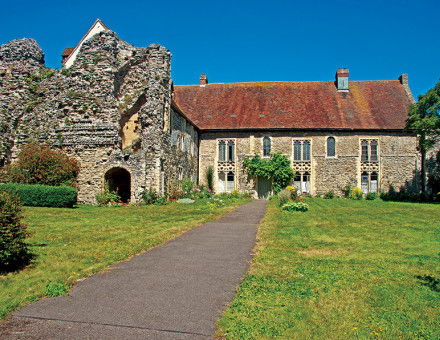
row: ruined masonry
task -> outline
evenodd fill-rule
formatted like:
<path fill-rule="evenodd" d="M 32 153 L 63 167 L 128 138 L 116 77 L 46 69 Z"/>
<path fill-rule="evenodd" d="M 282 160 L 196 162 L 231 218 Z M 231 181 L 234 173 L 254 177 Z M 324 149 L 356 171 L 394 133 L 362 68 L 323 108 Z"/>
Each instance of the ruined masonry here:
<path fill-rule="evenodd" d="M 365 192 L 386 190 L 391 183 L 397 188 L 414 185 L 417 174 L 417 160 L 416 139 L 403 130 L 408 104 L 413 100 L 405 74 L 399 80 L 383 81 L 349 81 L 347 69 L 339 69 L 335 81 L 319 82 L 281 82 L 210 84 L 206 75 L 202 75 L 198 85 L 173 86 L 170 75 L 170 52 L 160 45 L 153 44 L 146 48 L 137 48 L 121 40 L 98 19 L 77 46 L 65 50 L 63 57 L 64 68 L 60 70 L 45 68 L 44 54 L 34 39 L 19 39 L 0 46 L 0 167 L 13 161 L 23 144 L 33 141 L 43 142 L 60 149 L 80 162 L 81 169 L 78 180 L 79 202 L 94 203 L 96 194 L 106 189 L 117 190 L 125 201 L 139 201 L 143 190 L 152 189 L 162 194 L 174 187 L 185 177 L 206 185 L 206 171 L 213 166 L 215 191 L 248 190 L 263 198 L 271 192 L 271 183 L 261 178 L 248 178 L 242 167 L 242 159 L 257 154 L 265 158 L 272 152 L 281 152 L 291 159 L 295 175 L 293 183 L 299 191 L 314 194 L 335 190 L 347 184 L 361 187 Z"/>

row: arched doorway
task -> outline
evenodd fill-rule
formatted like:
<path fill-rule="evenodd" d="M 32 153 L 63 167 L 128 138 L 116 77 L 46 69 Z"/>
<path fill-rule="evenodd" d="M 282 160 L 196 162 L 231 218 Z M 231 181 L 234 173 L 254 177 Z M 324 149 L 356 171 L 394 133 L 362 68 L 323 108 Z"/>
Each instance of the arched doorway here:
<path fill-rule="evenodd" d="M 109 191 L 116 191 L 121 198 L 122 202 L 129 202 L 131 195 L 131 181 L 130 174 L 125 168 L 116 167 L 109 170 L 105 175 L 105 179 L 106 185 Z"/>

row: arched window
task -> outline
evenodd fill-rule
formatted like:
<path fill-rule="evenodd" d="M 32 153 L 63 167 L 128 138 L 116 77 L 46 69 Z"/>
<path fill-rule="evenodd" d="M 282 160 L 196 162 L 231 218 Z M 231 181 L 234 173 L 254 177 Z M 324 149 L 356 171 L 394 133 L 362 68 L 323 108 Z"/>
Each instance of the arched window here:
<path fill-rule="evenodd" d="M 224 141 L 220 141 L 219 144 L 219 152 L 218 159 L 221 163 L 222 162 L 226 161 L 226 143 Z"/>
<path fill-rule="evenodd" d="M 363 193 L 365 194 L 369 192 L 369 176 L 368 172 L 364 171 L 361 175 L 361 188 Z"/>
<path fill-rule="evenodd" d="M 370 161 L 373 162 L 377 162 L 378 158 L 378 146 L 377 141 L 371 141 L 370 144 Z"/>
<path fill-rule="evenodd" d="M 227 177 L 226 191 L 229 192 L 233 191 L 235 187 L 235 176 L 233 172 L 228 172 L 226 177 Z"/>
<path fill-rule="evenodd" d="M 377 192 L 378 190 L 378 176 L 377 172 L 372 172 L 371 174 L 370 181 L 370 185 L 369 192 Z"/>
<path fill-rule="evenodd" d="M 365 141 L 365 140 L 361 142 L 361 160 L 362 162 L 366 162 L 369 161 L 368 148 L 368 141 Z"/>
<path fill-rule="evenodd" d="M 271 141 L 269 137 L 265 136 L 263 139 L 263 155 L 264 157 L 268 157 L 270 156 L 271 148 Z"/>
<path fill-rule="evenodd" d="M 301 142 L 299 141 L 295 141 L 294 144 L 294 161 L 301 161 Z"/>
<path fill-rule="evenodd" d="M 327 140 L 327 157 L 335 157 L 335 138 L 333 137 L 328 137 Z"/>
<path fill-rule="evenodd" d="M 303 145 L 303 161 L 310 161 L 310 143 L 309 141 L 305 141 Z"/>

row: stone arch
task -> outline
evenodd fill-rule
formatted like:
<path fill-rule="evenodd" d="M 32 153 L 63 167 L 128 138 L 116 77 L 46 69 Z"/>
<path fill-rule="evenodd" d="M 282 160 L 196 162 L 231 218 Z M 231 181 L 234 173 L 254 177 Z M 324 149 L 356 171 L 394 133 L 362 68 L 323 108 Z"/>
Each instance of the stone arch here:
<path fill-rule="evenodd" d="M 105 173 L 105 184 L 109 191 L 116 191 L 121 198 L 122 202 L 129 202 L 131 195 L 131 176 L 129 171 L 123 168 L 119 167 L 113 167 Z"/>

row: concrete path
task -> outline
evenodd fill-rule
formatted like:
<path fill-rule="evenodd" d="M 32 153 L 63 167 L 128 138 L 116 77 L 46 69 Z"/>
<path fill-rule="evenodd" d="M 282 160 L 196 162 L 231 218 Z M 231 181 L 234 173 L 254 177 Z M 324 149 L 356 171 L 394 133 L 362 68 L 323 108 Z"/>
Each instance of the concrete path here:
<path fill-rule="evenodd" d="M 162 246 L 153 249 L 129 260 L 110 267 L 109 271 L 95 275 L 80 282 L 72 289 L 69 296 L 45 299 L 27 306 L 17 311 L 5 322 L 0 324 L 0 339 L 210 339 L 215 330 L 215 322 L 234 296 L 236 288 L 246 273 L 254 244 L 258 224 L 265 212 L 266 200 L 256 200 L 239 208 L 217 220 L 190 231 Z"/>

